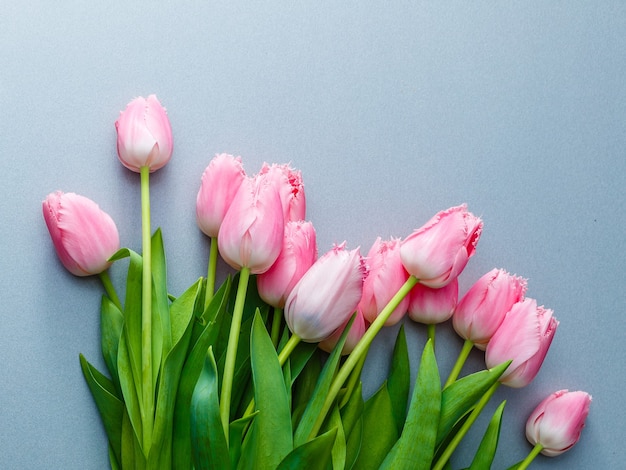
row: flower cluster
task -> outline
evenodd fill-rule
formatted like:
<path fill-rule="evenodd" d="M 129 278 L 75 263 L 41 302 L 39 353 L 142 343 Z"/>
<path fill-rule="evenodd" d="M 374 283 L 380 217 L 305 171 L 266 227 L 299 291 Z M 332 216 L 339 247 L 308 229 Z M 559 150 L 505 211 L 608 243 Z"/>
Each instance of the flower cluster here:
<path fill-rule="evenodd" d="M 306 219 L 306 202 L 302 174 L 287 164 L 264 164 L 255 175 L 247 175 L 240 157 L 218 153 L 203 172 L 195 209 L 197 225 L 211 239 L 207 273 L 177 297 L 167 290 L 165 251 L 160 231 L 150 228 L 149 174 L 167 164 L 174 148 L 168 115 L 155 96 L 134 99 L 116 121 L 118 157 L 124 166 L 142 175 L 142 255 L 121 247 L 115 222 L 90 199 L 70 193 L 53 192 L 43 202 L 43 215 L 62 265 L 77 276 L 100 275 L 106 293 L 101 304 L 102 350 L 109 377 L 80 356 L 81 366 L 108 435 L 111 468 L 270 468 L 406 468 L 443 469 L 499 386 L 525 387 L 538 375 L 559 324 L 551 310 L 526 297 L 527 281 L 500 268 L 486 273 L 459 299 L 458 277 L 476 251 L 484 223 L 463 204 L 442 211 L 404 238 L 376 239 L 366 255 L 342 242 L 319 256 L 314 225 Z M 529 417 L 525 432 L 534 449 L 512 468 L 525 469 L 538 453 L 555 457 L 577 443 L 592 400 L 587 393 L 559 391 L 546 398 Z M 413 395 L 409 397 L 410 362 L 403 325 L 396 340 L 389 377 L 373 396 L 364 401 L 359 380 L 369 347 L 381 329 L 406 319 L 427 325 L 428 336 L 419 365 Z M 457 361 L 442 386 L 434 348 L 436 325 L 450 320 L 464 344 Z M 496 452 L 504 402 L 496 410 L 470 468 L 489 468 Z M 122 303 L 107 273 L 112 263 L 129 260 L 126 288 Z M 473 348 L 484 351 L 486 369 L 460 378 L 464 363 Z M 220 257 L 237 272 L 216 289 L 216 267 Z M 376 432 L 366 431 L 375 422 Z"/>

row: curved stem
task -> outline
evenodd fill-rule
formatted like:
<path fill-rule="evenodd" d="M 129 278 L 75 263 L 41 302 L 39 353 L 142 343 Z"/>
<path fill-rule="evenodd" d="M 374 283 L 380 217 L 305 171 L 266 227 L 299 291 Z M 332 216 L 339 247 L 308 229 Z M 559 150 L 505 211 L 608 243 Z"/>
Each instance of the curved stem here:
<path fill-rule="evenodd" d="M 293 334 L 289 339 L 283 348 L 280 352 L 278 356 L 278 360 L 281 367 L 284 366 L 285 362 L 298 344 L 300 343 L 301 339 L 297 334 Z"/>
<path fill-rule="evenodd" d="M 456 381 L 457 378 L 475 343 L 469 340 L 465 340 L 461 351 L 451 371 L 449 376 L 444 385 L 444 389 L 449 386 Z"/>
<path fill-rule="evenodd" d="M 525 470 L 539 453 L 543 450 L 544 447 L 540 444 L 536 444 L 527 456 L 516 468 L 516 470 Z"/>
<path fill-rule="evenodd" d="M 418 279 L 411 275 L 405 283 L 383 309 L 373 323 L 372 323 L 339 370 L 330 387 L 327 397 L 309 436 L 309 440 L 315 437 L 334 401 L 337 397 L 343 385 L 356 365 L 367 352 L 374 338 L 382 328 L 389 317 L 402 300 L 419 281 Z"/>
<path fill-rule="evenodd" d="M 218 254 L 218 250 L 217 237 L 211 237 L 210 246 L 210 250 L 208 267 L 207 274 L 207 280 L 205 296 L 205 309 L 207 308 L 211 301 L 214 295 L 215 291 L 216 271 Z"/>
<path fill-rule="evenodd" d="M 145 166 L 140 169 L 141 181 L 141 204 L 142 226 L 142 324 L 141 332 L 142 340 L 142 353 L 141 357 L 142 367 L 142 402 L 143 446 L 144 452 L 147 456 L 151 446 L 154 417 L 154 396 L 152 379 L 153 375 L 152 352 L 152 284 L 151 261 L 151 232 L 149 178 L 149 167 Z"/>
<path fill-rule="evenodd" d="M 240 276 L 231 325 L 224 368 L 222 388 L 220 398 L 220 414 L 227 443 L 229 436 L 230 412 L 233 379 L 237 352 L 244 306 L 250 273 L 250 269 L 244 266 L 240 272 Z"/>
<path fill-rule="evenodd" d="M 435 345 L 435 341 L 436 325 L 434 324 L 429 324 L 428 323 L 427 328 L 428 339 L 430 339 L 432 343 L 433 349 L 434 351 Z"/>
<path fill-rule="evenodd" d="M 122 306 L 118 296 L 112 283 L 107 269 L 99 274 L 99 277 L 102 283 L 106 293 L 110 299 L 121 312 L 122 310 Z"/>

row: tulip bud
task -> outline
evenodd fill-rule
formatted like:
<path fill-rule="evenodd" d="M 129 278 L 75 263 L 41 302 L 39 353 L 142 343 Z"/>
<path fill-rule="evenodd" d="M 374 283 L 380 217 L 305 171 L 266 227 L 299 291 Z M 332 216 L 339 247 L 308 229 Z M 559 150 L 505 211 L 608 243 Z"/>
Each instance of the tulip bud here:
<path fill-rule="evenodd" d="M 147 98 L 139 97 L 131 101 L 115 123 L 117 134 L 117 148 L 120 161 L 127 168 L 136 172 L 140 172 L 141 167 L 149 166 L 150 172 L 160 169 L 168 163 L 171 157 L 173 149 L 172 133 L 170 123 L 165 110 L 154 94 Z"/>
<path fill-rule="evenodd" d="M 373 322 L 378 315 L 407 280 L 409 275 L 404 268 L 400 255 L 400 239 L 393 239 L 383 242 L 379 236 L 371 248 L 366 258 L 368 269 L 368 274 L 364 281 L 363 288 L 363 294 L 359 304 L 359 308 L 368 322 Z M 402 319 L 408 308 L 409 298 L 405 297 L 391 314 L 384 326 L 392 326 Z"/>
<path fill-rule="evenodd" d="M 453 316 L 453 327 L 460 336 L 473 342 L 478 349 L 485 350 L 488 342 L 504 319 L 506 314 L 515 303 L 523 299 L 527 284 L 525 279 L 512 275 L 501 269 L 494 269 L 484 275 L 471 287 L 458 304 Z"/>
<path fill-rule="evenodd" d="M 278 257 L 269 270 L 257 277 L 257 286 L 260 297 L 268 304 L 282 309 L 289 294 L 295 285 L 316 260 L 317 256 L 316 234 L 311 222 L 297 221 L 291 221 L 285 225 L 283 245 Z"/>
<path fill-rule="evenodd" d="M 420 284 L 415 285 L 412 289 L 409 296 L 408 315 L 412 320 L 420 323 L 433 325 L 447 321 L 453 314 L 458 298 L 458 280 L 456 277 L 448 284 L 440 288 L 436 289 Z"/>
<path fill-rule="evenodd" d="M 537 306 L 535 299 L 527 298 L 513 305 L 487 345 L 485 358 L 487 366 L 490 368 L 509 360 L 513 361 L 499 379 L 502 384 L 515 388 L 519 388 L 528 385 L 537 374 L 544 360 L 558 325 L 558 321 L 553 316 L 552 310 Z"/>
<path fill-rule="evenodd" d="M 356 315 L 348 333 L 342 350 L 340 355 L 346 355 L 350 354 L 367 330 L 370 323 L 366 320 L 361 311 L 357 309 Z M 340 338 L 351 317 L 349 317 L 347 321 L 336 330 L 327 338 L 323 340 L 318 344 L 319 348 L 329 353 L 332 352 Z"/>
<path fill-rule="evenodd" d="M 48 195 L 42 205 L 44 218 L 57 253 L 62 263 L 68 271 L 77 276 L 87 276 L 101 273 L 110 266 L 109 258 L 118 251 L 120 245 L 118 232 L 115 223 L 109 215 L 100 209 L 96 203 L 85 197 L 72 193 L 64 193 L 58 191 Z"/>
<path fill-rule="evenodd" d="M 345 323 L 356 309 L 362 294 L 363 280 L 366 273 L 365 265 L 358 249 L 347 251 L 344 243 L 336 246 L 317 260 L 298 282 L 287 298 L 284 312 L 286 321 L 291 331 L 306 342 L 318 342 L 328 337 L 339 327 Z"/>
<path fill-rule="evenodd" d="M 268 270 L 276 260 L 282 247 L 284 227 L 282 208 L 279 196 L 275 187 L 257 176 L 253 178 L 245 178 L 237 192 L 224 218 L 218 234 L 218 246 L 220 254 L 229 265 L 236 269 L 245 267 L 250 269 L 251 274 L 259 274 Z"/>
<path fill-rule="evenodd" d="M 578 442 L 588 414 L 592 398 L 588 393 L 580 391 L 570 392 L 562 390 L 552 394 L 542 401 L 531 414 L 526 424 L 526 436 L 530 443 L 534 445 L 540 444 L 543 448 L 541 453 L 547 456 L 557 456 L 568 450 Z"/>
<path fill-rule="evenodd" d="M 416 230 L 403 241 L 400 252 L 402 261 L 406 270 L 423 284 L 433 288 L 443 287 L 462 272 L 469 259 L 473 255 L 482 230 L 482 220 L 466 210 L 466 205 L 462 205 L 439 212 L 423 226 Z"/>
<path fill-rule="evenodd" d="M 306 203 L 304 189 L 301 172 L 293 169 L 287 164 L 280 165 L 276 164 L 269 165 L 264 163 L 259 173 L 275 184 L 279 192 L 283 209 L 283 213 L 285 222 L 292 221 L 305 220 L 306 210 Z"/>
<path fill-rule="evenodd" d="M 196 201 L 196 221 L 202 232 L 211 237 L 217 237 L 222 223 L 228 209 L 246 175 L 241 162 L 241 158 L 222 153 L 215 156 L 203 172 L 201 184 Z"/>

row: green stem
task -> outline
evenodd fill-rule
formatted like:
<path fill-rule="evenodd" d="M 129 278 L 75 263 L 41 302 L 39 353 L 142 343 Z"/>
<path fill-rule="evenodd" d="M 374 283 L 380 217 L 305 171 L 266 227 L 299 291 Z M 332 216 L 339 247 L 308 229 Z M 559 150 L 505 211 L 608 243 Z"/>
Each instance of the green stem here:
<path fill-rule="evenodd" d="M 427 328 L 428 339 L 430 339 L 432 343 L 433 349 L 435 348 L 435 341 L 436 325 L 434 324 L 429 324 L 428 323 Z"/>
<path fill-rule="evenodd" d="M 271 334 L 271 340 L 274 345 L 275 349 L 278 345 L 282 323 L 283 313 L 283 308 L 274 307 L 273 312 Z"/>
<path fill-rule="evenodd" d="M 216 271 L 218 255 L 218 248 L 217 237 L 211 237 L 210 246 L 210 250 L 208 267 L 207 274 L 207 280 L 205 296 L 205 311 L 210 303 L 215 293 Z"/>
<path fill-rule="evenodd" d="M 99 277 L 107 294 L 110 299 L 121 312 L 122 310 L 122 306 L 118 296 L 112 283 L 107 269 L 99 274 Z"/>
<path fill-rule="evenodd" d="M 340 402 L 339 409 L 343 408 L 350 398 L 354 389 L 356 386 L 361 376 L 361 372 L 365 362 L 367 355 L 363 354 L 354 368 L 351 374 L 347 380 L 347 383 L 345 389 L 346 390 Z"/>
<path fill-rule="evenodd" d="M 536 444 L 527 456 L 516 468 L 516 470 L 525 470 L 539 453 L 543 450 L 544 447 L 540 444 Z"/>
<path fill-rule="evenodd" d="M 465 340 L 461 351 L 451 371 L 449 376 L 444 385 L 444 389 L 454 383 L 461 371 L 463 366 L 469 355 L 474 345 L 473 341 Z"/>
<path fill-rule="evenodd" d="M 244 266 L 240 272 L 240 276 L 231 325 L 224 368 L 222 388 L 220 398 L 220 414 L 227 443 L 229 436 L 230 412 L 231 399 L 235 365 L 244 306 L 250 273 L 250 269 Z"/>
<path fill-rule="evenodd" d="M 154 420 L 154 396 L 152 380 L 153 376 L 152 351 L 152 284 L 151 261 L 151 223 L 150 216 L 149 167 L 145 166 L 140 168 L 141 182 L 141 204 L 142 226 L 142 324 L 141 332 L 142 340 L 142 400 L 143 448 L 145 455 L 149 454 L 152 441 L 152 435 Z"/>
<path fill-rule="evenodd" d="M 402 300 L 419 281 L 417 278 L 411 275 L 405 283 L 383 309 L 373 323 L 372 323 L 339 370 L 330 387 L 327 397 L 309 436 L 309 440 L 315 437 L 334 401 L 337 397 L 343 385 L 352 371 L 362 358 L 367 352 L 374 338 L 383 327 L 385 323 Z"/>
<path fill-rule="evenodd" d="M 446 448 L 437 462 L 432 468 L 432 470 L 442 470 L 461 441 L 467 433 L 482 411 L 500 385 L 500 381 L 496 381 L 487 391 L 479 401 L 461 427 L 451 440 Z"/>

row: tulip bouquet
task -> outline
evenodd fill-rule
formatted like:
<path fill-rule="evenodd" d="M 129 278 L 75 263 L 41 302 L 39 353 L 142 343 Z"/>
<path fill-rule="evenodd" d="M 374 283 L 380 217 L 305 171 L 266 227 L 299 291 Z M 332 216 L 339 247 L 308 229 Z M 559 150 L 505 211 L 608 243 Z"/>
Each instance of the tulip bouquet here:
<path fill-rule="evenodd" d="M 203 173 L 196 206 L 197 225 L 211 239 L 207 273 L 178 296 L 168 291 L 165 250 L 160 229 L 151 232 L 149 175 L 169 162 L 173 150 L 170 122 L 160 102 L 153 96 L 134 99 L 116 121 L 118 154 L 121 163 L 141 177 L 142 254 L 121 246 L 116 225 L 93 201 L 72 193 L 53 192 L 43 202 L 43 215 L 62 265 L 77 276 L 99 275 L 105 290 L 101 304 L 101 348 L 108 373 L 102 373 L 80 354 L 80 365 L 106 430 L 112 469 L 370 469 L 451 469 L 450 459 L 499 386 L 523 387 L 535 379 L 558 326 L 552 311 L 525 297 L 526 280 L 496 268 L 479 279 L 459 301 L 458 277 L 475 252 L 484 224 L 463 205 L 444 210 L 404 239 L 376 240 L 366 256 L 342 243 L 318 257 L 315 229 L 307 219 L 302 175 L 288 165 L 264 164 L 255 176 L 247 176 L 239 157 L 217 154 Z M 562 390 L 543 400 L 527 421 L 526 434 L 533 447 L 528 456 L 510 468 L 525 469 L 539 453 L 553 457 L 571 448 L 578 440 L 592 400 L 587 393 Z M 400 327 L 391 357 L 389 375 L 375 394 L 364 399 L 360 377 L 369 348 L 382 328 L 399 322 L 406 316 L 427 326 L 428 339 L 424 347 L 412 393 L 409 381 L 411 367 L 404 327 Z M 434 347 L 436 324 L 450 320 L 464 342 L 459 358 L 445 381 L 441 378 Z M 504 402 L 495 411 L 469 469 L 489 469 L 497 449 Z M 486 369 L 459 378 L 466 358 L 474 347 L 485 352 Z M 119 296 L 107 272 L 111 264 L 128 262 L 124 296 Z M 220 256 L 235 271 L 216 289 L 216 267 Z"/>

